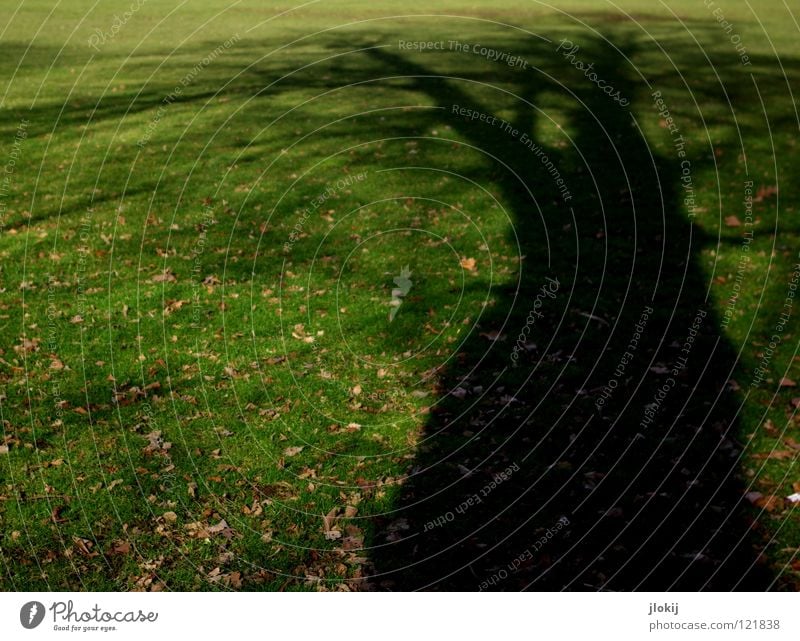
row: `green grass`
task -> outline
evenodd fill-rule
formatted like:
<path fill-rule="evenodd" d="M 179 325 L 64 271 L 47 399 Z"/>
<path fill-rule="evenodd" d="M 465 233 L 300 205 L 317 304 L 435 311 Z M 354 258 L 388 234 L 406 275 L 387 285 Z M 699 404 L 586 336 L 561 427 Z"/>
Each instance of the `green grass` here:
<path fill-rule="evenodd" d="M 798 380 L 798 306 L 794 307 L 760 385 L 750 385 L 779 317 L 798 256 L 795 94 L 800 68 L 796 23 L 780 0 L 738 3 L 722 6 L 753 63 L 745 67 L 724 29 L 702 2 L 619 2 L 630 16 L 599 0 L 559 3 L 560 12 L 535 2 L 365 3 L 325 1 L 275 17 L 287 4 L 206 0 L 188 5 L 149 0 L 97 51 L 86 42 L 97 29 L 110 32 L 115 10 L 79 0 L 62 5 L 27 0 L 7 16 L 1 36 L 0 164 L 18 156 L 0 207 L 0 405 L 5 451 L 0 456 L 0 537 L 3 589 L 357 589 L 365 572 L 377 588 L 476 588 L 567 513 L 571 530 L 499 588 L 587 588 L 797 587 L 800 523 L 783 498 L 800 489 L 797 462 L 800 427 L 783 377 Z M 650 432 L 638 437 L 639 422 L 702 305 L 709 311 L 697 346 Z M 600 414 L 593 401 L 619 363 L 644 304 L 656 309 L 622 387 Z M 546 168 L 515 134 L 452 113 L 456 104 L 511 122 L 547 152 L 574 196 L 566 203 Z M 426 536 L 423 524 L 452 509 L 513 462 L 523 469 L 462 517 Z M 527 70 L 469 52 L 400 50 L 398 40 L 475 43 L 524 58 Z M 660 90 L 686 146 L 697 210 L 686 209 L 675 143 L 650 96 Z M 546 299 L 517 368 L 509 356 L 538 290 L 550 276 L 560 279 L 558 296 Z M 581 46 L 577 55 L 632 103 L 623 109 L 555 51 L 564 37 Z M 752 228 L 748 262 L 731 322 L 722 322 L 736 279 L 744 232 Z M 407 265 L 414 285 L 390 322 L 393 281 Z M 753 182 L 753 224 L 745 228 L 744 181 Z M 24 120 L 27 136 L 14 152 L 15 135 Z"/>

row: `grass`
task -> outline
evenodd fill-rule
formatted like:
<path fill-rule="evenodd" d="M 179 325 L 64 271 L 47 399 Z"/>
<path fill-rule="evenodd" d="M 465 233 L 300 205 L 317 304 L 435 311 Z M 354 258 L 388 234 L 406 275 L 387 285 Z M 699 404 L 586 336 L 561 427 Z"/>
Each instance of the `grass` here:
<path fill-rule="evenodd" d="M 799 258 L 795 225 L 798 118 L 793 93 L 800 73 L 795 22 L 779 0 L 721 7 L 750 56 L 746 67 L 714 13 L 699 2 L 621 3 L 567 2 L 557 11 L 537 2 L 406 4 L 325 2 L 276 15 L 284 6 L 210 0 L 188 6 L 149 0 L 96 49 L 86 43 L 98 30 L 110 35 L 115 11 L 78 0 L 65 6 L 27 1 L 8 17 L 3 33 L 0 162 L 16 161 L 0 205 L 0 303 L 3 451 L 0 457 L 1 586 L 6 590 L 319 589 L 372 589 L 478 589 L 493 576 L 492 589 L 797 589 L 800 524 L 787 496 L 797 491 L 798 423 L 794 407 L 799 309 L 783 307 Z M 527 69 L 469 51 L 399 49 L 398 41 L 465 42 L 522 57 Z M 580 46 L 575 55 L 632 104 L 621 108 L 557 49 L 564 38 Z M 636 350 L 627 349 L 645 306 L 654 309 Z M 664 384 L 670 386 L 649 425 L 640 423 Z M 651 96 L 659 91 L 678 129 L 674 134 Z M 412 285 L 402 297 L 392 293 L 406 265 Z M 571 523 L 541 546 L 535 543 L 563 517 Z M 558 279 L 557 291 L 533 304 L 548 278 Z M 616 376 L 619 386 L 599 410 L 602 389 Z M 527 345 L 512 358 L 517 336 L 528 322 Z M 487 114 L 483 121 L 460 115 L 454 105 Z M 682 351 L 700 310 L 698 340 Z M 572 197 L 567 200 L 550 167 L 557 168 Z M 752 180 L 752 227 L 744 203 Z M 779 321 L 781 338 L 764 360 Z M 390 321 L 391 299 L 403 301 Z"/>

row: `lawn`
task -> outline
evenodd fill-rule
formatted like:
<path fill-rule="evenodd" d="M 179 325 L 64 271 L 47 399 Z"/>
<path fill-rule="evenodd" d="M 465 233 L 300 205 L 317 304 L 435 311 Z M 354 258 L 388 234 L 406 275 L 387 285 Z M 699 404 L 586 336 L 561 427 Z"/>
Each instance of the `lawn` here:
<path fill-rule="evenodd" d="M 799 589 L 800 514 L 790 495 L 800 493 L 800 339 L 797 110 L 794 92 L 800 85 L 800 26 L 784 0 L 617 0 L 442 2 L 325 0 L 298 5 L 250 0 L 92 2 L 25 0 L 6 10 L 0 33 L 0 292 L 0 588 L 7 590 L 604 590 Z"/>

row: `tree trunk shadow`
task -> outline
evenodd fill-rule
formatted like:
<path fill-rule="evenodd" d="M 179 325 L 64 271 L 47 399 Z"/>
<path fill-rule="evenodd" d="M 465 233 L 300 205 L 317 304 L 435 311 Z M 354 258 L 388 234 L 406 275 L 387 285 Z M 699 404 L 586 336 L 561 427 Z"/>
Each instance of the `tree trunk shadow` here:
<path fill-rule="evenodd" d="M 465 82 L 437 77 L 424 68 L 381 48 L 368 53 L 384 68 L 405 77 L 447 111 L 452 126 L 471 145 L 482 150 L 513 223 L 523 257 L 519 285 L 485 313 L 470 339 L 462 346 L 459 364 L 446 371 L 443 390 L 465 390 L 438 403 L 426 427 L 426 438 L 393 515 L 375 521 L 371 584 L 374 589 L 505 590 L 638 590 L 767 589 L 773 577 L 762 565 L 742 508 L 743 487 L 738 478 L 737 401 L 725 388 L 736 359 L 708 302 L 709 285 L 697 264 L 697 236 L 682 207 L 688 189 L 682 187 L 681 156 L 659 157 L 646 140 L 630 110 L 583 76 L 574 86 L 568 145 L 547 147 L 534 133 L 545 117 L 535 106 L 545 92 L 565 89 L 531 71 L 516 91 L 518 110 L 508 130 L 474 123 L 454 112 L 453 104 L 492 114 L 491 106 L 476 104 Z M 626 44 L 615 52 L 596 43 L 580 52 L 614 90 L 631 100 L 639 87 L 619 56 L 635 57 L 635 47 Z M 701 166 L 692 159 L 690 172 Z"/>

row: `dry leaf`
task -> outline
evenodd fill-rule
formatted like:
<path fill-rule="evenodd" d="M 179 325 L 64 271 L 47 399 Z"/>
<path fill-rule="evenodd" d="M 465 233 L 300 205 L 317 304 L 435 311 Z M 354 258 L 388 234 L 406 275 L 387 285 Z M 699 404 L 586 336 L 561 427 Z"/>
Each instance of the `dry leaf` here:
<path fill-rule="evenodd" d="M 178 281 L 171 269 L 166 269 L 163 273 L 155 275 L 151 279 L 152 282 L 174 282 Z"/>
<path fill-rule="evenodd" d="M 460 262 L 461 267 L 469 271 L 474 271 L 476 267 L 476 260 L 473 258 L 462 258 Z"/>
<path fill-rule="evenodd" d="M 796 382 L 791 379 L 784 377 L 783 377 L 779 383 L 780 387 L 794 387 L 796 386 Z"/>
<path fill-rule="evenodd" d="M 291 457 L 296 455 L 301 452 L 305 448 L 302 446 L 294 446 L 286 448 L 283 452 L 284 456 Z"/>
<path fill-rule="evenodd" d="M 215 525 L 207 527 L 210 533 L 216 533 L 220 532 L 229 526 L 223 518 L 220 522 Z"/>
<path fill-rule="evenodd" d="M 784 439 L 784 443 L 791 448 L 796 450 L 800 450 L 800 444 L 791 437 L 787 437 Z"/>
<path fill-rule="evenodd" d="M 778 190 L 777 186 L 768 186 L 766 187 L 761 187 L 757 190 L 757 194 L 753 201 L 756 202 L 762 202 L 766 198 L 777 194 Z"/>
<path fill-rule="evenodd" d="M 774 450 L 767 454 L 759 453 L 761 454 L 755 454 L 753 458 L 760 459 L 785 460 L 789 459 L 793 459 L 795 457 L 795 453 L 791 451 L 787 450 Z"/>
<path fill-rule="evenodd" d="M 113 553 L 123 555 L 129 553 L 131 549 L 131 545 L 128 541 L 124 541 L 117 544 L 113 547 Z"/>
<path fill-rule="evenodd" d="M 326 540 L 333 540 L 341 538 L 342 534 L 339 530 L 334 528 L 334 524 L 336 520 L 339 509 L 338 507 L 333 507 L 323 518 L 323 527 Z"/>
<path fill-rule="evenodd" d="M 167 316 L 181 309 L 185 305 L 190 302 L 187 300 L 175 300 L 173 301 L 168 301 L 163 311 L 163 315 Z"/>
<path fill-rule="evenodd" d="M 732 215 L 725 217 L 725 224 L 730 227 L 740 227 L 741 223 L 739 219 L 736 215 Z"/>

